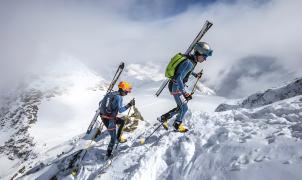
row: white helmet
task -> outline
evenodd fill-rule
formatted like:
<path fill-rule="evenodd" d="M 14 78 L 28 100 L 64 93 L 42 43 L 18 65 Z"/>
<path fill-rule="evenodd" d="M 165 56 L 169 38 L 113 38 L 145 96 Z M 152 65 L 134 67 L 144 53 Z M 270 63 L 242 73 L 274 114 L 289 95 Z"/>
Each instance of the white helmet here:
<path fill-rule="evenodd" d="M 208 43 L 204 42 L 197 42 L 194 47 L 194 53 L 197 54 L 208 56 L 212 56 L 212 53 L 213 51 L 210 47 Z"/>

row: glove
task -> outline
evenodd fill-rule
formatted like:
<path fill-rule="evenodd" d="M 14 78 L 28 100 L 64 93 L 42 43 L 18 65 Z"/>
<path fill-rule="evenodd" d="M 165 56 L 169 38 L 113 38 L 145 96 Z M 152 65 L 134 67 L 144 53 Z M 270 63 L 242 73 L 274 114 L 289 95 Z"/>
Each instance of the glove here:
<path fill-rule="evenodd" d="M 135 105 L 135 99 L 133 99 L 125 106 L 127 110 L 129 107 L 130 109 L 130 107 Z"/>
<path fill-rule="evenodd" d="M 192 99 L 192 95 L 189 93 L 184 93 L 183 95 L 186 100 L 188 101 Z"/>
<path fill-rule="evenodd" d="M 203 74 L 204 73 L 200 72 L 196 74 L 196 78 L 201 78 Z"/>
<path fill-rule="evenodd" d="M 129 107 L 132 106 L 136 105 L 135 104 L 135 99 L 132 99 L 128 104 Z"/>

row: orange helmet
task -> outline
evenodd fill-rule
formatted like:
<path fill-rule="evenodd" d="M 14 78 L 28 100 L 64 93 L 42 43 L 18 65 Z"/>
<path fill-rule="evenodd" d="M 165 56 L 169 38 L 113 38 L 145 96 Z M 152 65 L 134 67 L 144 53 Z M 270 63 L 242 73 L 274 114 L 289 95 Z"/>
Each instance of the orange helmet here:
<path fill-rule="evenodd" d="M 124 91 L 129 93 L 129 91 L 130 93 L 132 89 L 132 85 L 131 84 L 124 81 L 122 81 L 118 84 L 118 88 L 123 90 Z"/>

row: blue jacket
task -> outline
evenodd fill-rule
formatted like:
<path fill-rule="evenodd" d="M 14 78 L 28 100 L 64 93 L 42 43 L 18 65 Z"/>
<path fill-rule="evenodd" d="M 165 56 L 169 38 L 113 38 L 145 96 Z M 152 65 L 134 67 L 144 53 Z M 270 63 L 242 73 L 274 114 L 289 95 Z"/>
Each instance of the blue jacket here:
<path fill-rule="evenodd" d="M 122 96 L 118 93 L 120 92 L 115 91 L 107 94 L 105 96 L 99 103 L 100 113 L 102 115 L 104 115 L 112 117 L 116 117 L 118 113 L 121 113 L 127 110 L 127 107 L 122 105 L 124 104 L 121 102 L 123 101 Z"/>
<path fill-rule="evenodd" d="M 172 93 L 177 92 L 175 91 L 180 91 L 181 93 L 185 93 L 185 83 L 187 80 L 187 79 L 189 76 L 193 70 L 194 66 L 193 62 L 189 59 L 186 59 L 178 65 L 177 69 L 173 78 Z M 194 73 L 192 73 L 192 74 L 196 74 Z"/>

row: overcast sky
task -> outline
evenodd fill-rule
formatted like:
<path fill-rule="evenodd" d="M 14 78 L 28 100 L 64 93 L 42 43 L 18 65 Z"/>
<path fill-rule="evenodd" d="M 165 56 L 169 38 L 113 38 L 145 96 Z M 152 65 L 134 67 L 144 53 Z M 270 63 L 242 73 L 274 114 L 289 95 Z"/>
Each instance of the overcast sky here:
<path fill-rule="evenodd" d="M 211 57 L 202 65 L 204 69 L 204 83 L 217 91 L 219 95 L 230 97 L 241 97 L 260 90 L 279 85 L 286 81 L 302 76 L 301 69 L 302 25 L 301 16 L 302 1 L 296 0 L 287 1 L 281 0 L 270 1 L 266 0 L 248 0 L 244 1 L 228 0 L 207 0 L 203 1 L 191 0 L 88 0 L 84 1 L 72 0 L 27 1 L 3 0 L 0 3 L 0 89 L 7 89 L 29 74 L 45 71 L 50 62 L 58 61 L 62 55 L 66 54 L 79 59 L 95 71 L 103 75 L 122 60 L 128 63 L 141 63 L 152 62 L 165 65 L 173 54 L 185 51 L 188 46 L 206 20 L 212 21 L 214 25 L 204 38 L 214 49 L 213 57 Z"/>

